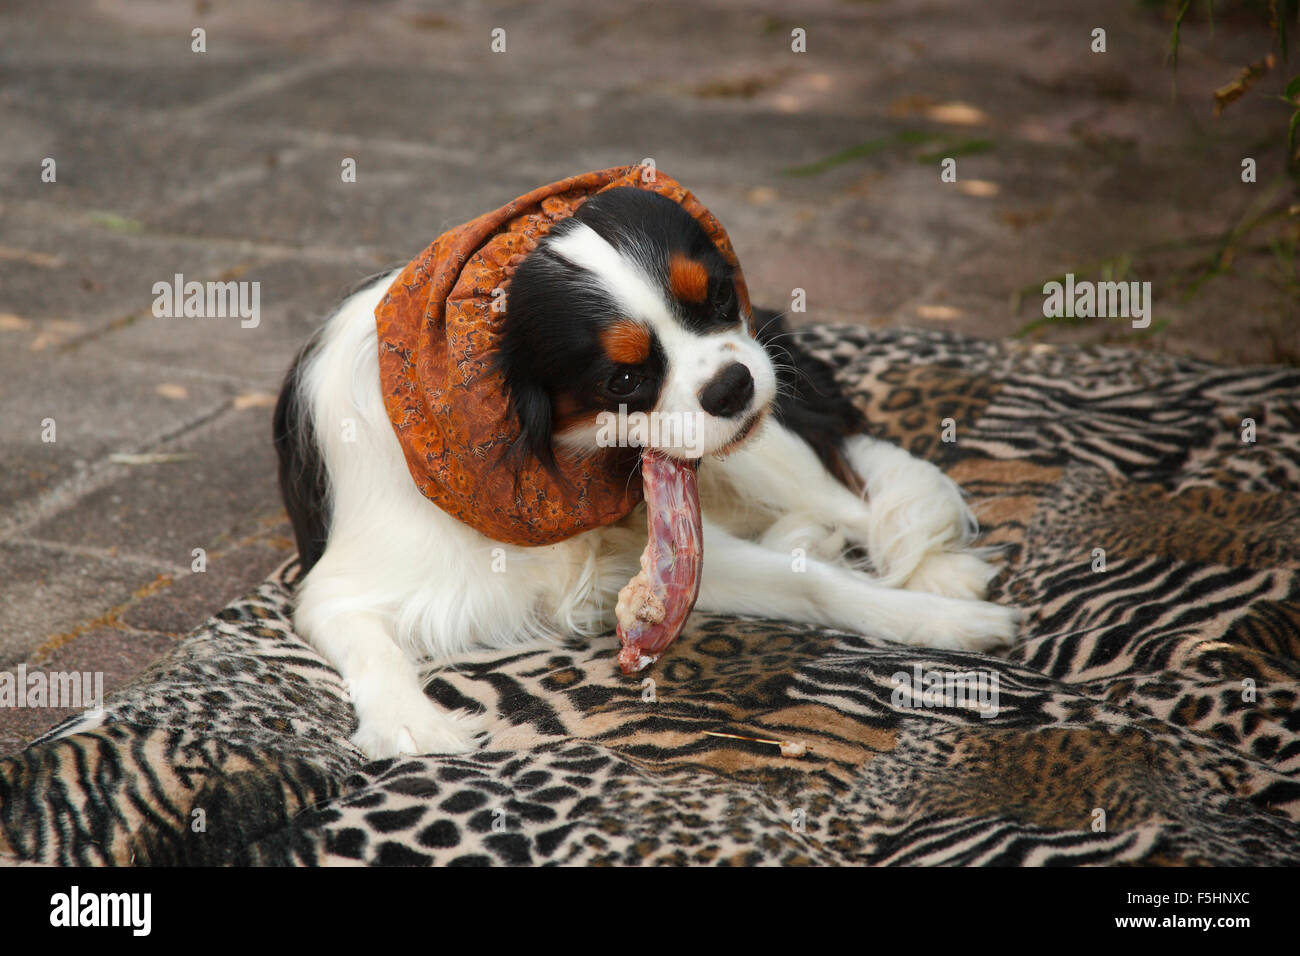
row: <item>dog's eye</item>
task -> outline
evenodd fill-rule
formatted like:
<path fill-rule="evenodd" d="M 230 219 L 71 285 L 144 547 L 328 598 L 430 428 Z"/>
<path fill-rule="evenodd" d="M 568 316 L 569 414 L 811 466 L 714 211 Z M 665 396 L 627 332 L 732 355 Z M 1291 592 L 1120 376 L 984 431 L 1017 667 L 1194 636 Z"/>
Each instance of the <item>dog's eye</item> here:
<path fill-rule="evenodd" d="M 644 377 L 631 370 L 619 370 L 612 375 L 606 384 L 607 391 L 614 396 L 624 397 L 633 394 L 641 385 L 645 381 Z"/>
<path fill-rule="evenodd" d="M 735 286 L 731 281 L 727 281 L 722 285 L 717 295 L 715 307 L 715 314 L 720 317 L 726 318 L 736 301 Z"/>

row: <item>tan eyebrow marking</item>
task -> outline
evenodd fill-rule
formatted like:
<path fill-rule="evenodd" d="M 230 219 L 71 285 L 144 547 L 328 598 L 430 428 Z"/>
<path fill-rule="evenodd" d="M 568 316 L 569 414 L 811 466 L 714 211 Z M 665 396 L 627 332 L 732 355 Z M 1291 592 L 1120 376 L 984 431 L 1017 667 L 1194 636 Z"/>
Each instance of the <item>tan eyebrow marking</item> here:
<path fill-rule="evenodd" d="M 643 323 L 624 319 L 616 322 L 601 333 L 600 338 L 602 346 L 609 357 L 615 363 L 625 365 L 639 365 L 649 358 L 652 347 L 652 339 L 650 331 Z"/>
<path fill-rule="evenodd" d="M 673 253 L 669 263 L 669 286 L 673 295 L 684 302 L 701 303 L 707 298 L 708 284 L 708 271 L 700 262 L 688 258 L 680 253 Z"/>

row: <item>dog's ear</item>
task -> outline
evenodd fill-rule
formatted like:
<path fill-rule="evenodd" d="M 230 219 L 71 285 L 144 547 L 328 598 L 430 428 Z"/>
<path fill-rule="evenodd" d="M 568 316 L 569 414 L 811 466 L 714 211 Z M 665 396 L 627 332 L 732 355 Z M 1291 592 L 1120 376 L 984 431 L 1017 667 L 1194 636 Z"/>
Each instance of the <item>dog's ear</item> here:
<path fill-rule="evenodd" d="M 509 397 L 511 411 L 518 424 L 519 433 L 510 448 L 510 457 L 515 465 L 521 465 L 528 456 L 534 456 L 550 473 L 558 475 L 558 464 L 556 460 L 553 443 L 554 410 L 551 397 L 542 387 L 530 382 L 514 382 L 510 388 Z"/>

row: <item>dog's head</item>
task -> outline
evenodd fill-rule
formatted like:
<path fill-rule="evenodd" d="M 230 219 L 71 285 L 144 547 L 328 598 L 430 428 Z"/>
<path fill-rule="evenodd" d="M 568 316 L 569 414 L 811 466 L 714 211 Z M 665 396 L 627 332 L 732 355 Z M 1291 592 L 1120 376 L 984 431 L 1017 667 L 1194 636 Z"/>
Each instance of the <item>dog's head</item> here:
<path fill-rule="evenodd" d="M 682 206 L 653 192 L 627 187 L 607 190 L 589 199 L 570 217 L 558 224 L 521 263 L 510 282 L 500 359 L 512 411 L 521 424 L 520 446 L 551 465 L 557 448 L 580 457 L 612 444 L 652 447 L 675 459 L 695 459 L 732 450 L 749 436 L 768 411 L 776 393 L 776 371 L 762 346 L 751 336 L 730 267 L 698 223 Z"/>

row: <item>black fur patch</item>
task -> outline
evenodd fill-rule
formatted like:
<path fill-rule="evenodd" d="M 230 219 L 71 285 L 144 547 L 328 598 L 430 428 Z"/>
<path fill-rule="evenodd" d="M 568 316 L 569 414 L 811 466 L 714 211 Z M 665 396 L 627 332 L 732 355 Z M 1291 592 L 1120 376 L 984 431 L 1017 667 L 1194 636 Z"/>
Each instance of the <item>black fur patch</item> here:
<path fill-rule="evenodd" d="M 301 574 L 306 574 L 320 558 L 325 549 L 328 525 L 327 476 L 310 417 L 300 394 L 300 371 L 305 361 L 316 349 L 319 338 L 313 337 L 296 356 L 285 378 L 274 414 L 273 439 L 279 460 L 279 482 L 284 503 L 293 528 L 301 563 Z"/>
<path fill-rule="evenodd" d="M 698 222 L 681 206 L 661 195 L 632 187 L 619 187 L 598 194 L 580 206 L 572 217 L 556 227 L 555 234 L 561 236 L 581 222 L 588 226 L 622 254 L 636 259 L 660 288 L 666 291 L 670 288 L 670 262 L 675 253 L 699 265 L 707 275 L 704 297 L 692 302 L 669 298 L 679 321 L 692 332 L 705 333 L 731 328 L 739 322 L 738 304 L 731 269 Z"/>
<path fill-rule="evenodd" d="M 824 467 L 842 483 L 857 494 L 862 492 L 862 482 L 844 455 L 844 439 L 854 434 L 869 433 L 867 419 L 841 389 L 830 366 L 795 344 L 782 314 L 771 310 L 754 308 L 758 338 L 776 367 L 779 393 L 775 403 L 775 414 L 781 423 L 804 440 L 814 451 Z"/>

